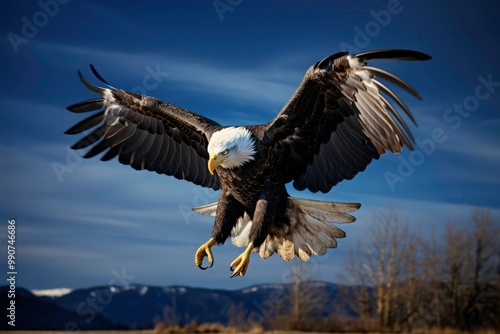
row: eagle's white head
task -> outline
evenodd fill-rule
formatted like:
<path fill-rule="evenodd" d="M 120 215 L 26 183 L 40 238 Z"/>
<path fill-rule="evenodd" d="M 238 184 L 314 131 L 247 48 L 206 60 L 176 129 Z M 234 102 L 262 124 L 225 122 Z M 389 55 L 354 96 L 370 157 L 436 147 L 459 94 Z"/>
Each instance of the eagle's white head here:
<path fill-rule="evenodd" d="M 249 130 L 243 127 L 228 127 L 213 133 L 207 148 L 209 155 L 208 169 L 212 175 L 214 171 L 219 165 L 224 168 L 231 169 L 239 167 L 249 161 L 254 160 L 255 148 L 255 140 Z"/>

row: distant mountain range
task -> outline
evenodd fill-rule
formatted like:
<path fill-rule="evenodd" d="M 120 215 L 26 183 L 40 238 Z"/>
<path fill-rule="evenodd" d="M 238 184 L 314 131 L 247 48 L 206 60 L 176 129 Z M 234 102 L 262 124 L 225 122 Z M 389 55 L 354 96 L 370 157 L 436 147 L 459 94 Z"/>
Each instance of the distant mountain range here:
<path fill-rule="evenodd" d="M 6 321 L 0 322 L 0 329 L 53 330 L 94 330 L 151 328 L 159 321 L 173 324 L 204 323 L 216 323 L 228 324 L 231 320 L 244 325 L 265 325 L 266 321 L 290 309 L 289 284 L 277 285 L 258 285 L 238 290 L 207 289 L 181 286 L 159 287 L 143 285 L 115 286 L 104 286 L 73 290 L 66 294 L 48 293 L 53 296 L 43 296 L 44 291 L 35 291 L 37 295 L 23 288 L 16 288 L 16 328 L 9 326 Z M 323 302 L 334 301 L 339 291 L 339 285 L 320 282 L 309 282 L 308 289 L 314 294 L 321 297 Z M 7 296 L 8 286 L 0 287 L 0 308 L 5 311 L 9 304 Z M 319 312 L 326 317 L 332 308 L 322 307 Z"/>

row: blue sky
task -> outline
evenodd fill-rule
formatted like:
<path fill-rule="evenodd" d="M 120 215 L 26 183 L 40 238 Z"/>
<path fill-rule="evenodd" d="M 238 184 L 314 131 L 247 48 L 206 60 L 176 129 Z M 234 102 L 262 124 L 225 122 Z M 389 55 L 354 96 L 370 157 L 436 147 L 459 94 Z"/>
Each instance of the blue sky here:
<path fill-rule="evenodd" d="M 393 208 L 406 218 L 409 225 L 425 237 L 433 230 L 441 235 L 447 222 L 467 227 L 473 207 L 487 208 L 500 221 L 500 135 L 500 68 L 498 64 L 500 29 L 496 15 L 500 9 L 496 1 L 470 3 L 409 1 L 215 1 L 151 2 L 69 1 L 9 2 L 2 12 L 0 44 L 0 108 L 3 117 L 0 126 L 1 221 L 0 242 L 5 246 L 7 219 L 16 218 L 18 286 L 34 289 L 107 285 L 118 272 L 127 275 L 128 282 L 158 285 L 184 285 L 225 288 L 238 288 L 257 283 L 282 282 L 291 265 L 274 256 L 264 261 L 254 255 L 246 277 L 229 279 L 229 263 L 242 251 L 229 244 L 214 249 L 215 267 L 201 272 L 193 262 L 195 249 L 210 236 L 213 219 L 189 212 L 190 207 L 216 201 L 217 194 L 182 181 L 148 172 L 138 172 L 115 161 L 84 160 L 68 147 L 78 139 L 62 133 L 82 117 L 69 112 L 64 107 L 95 96 L 82 86 L 75 73 L 79 67 L 90 80 L 89 62 L 93 64 L 113 86 L 146 93 L 204 115 L 226 125 L 264 123 L 273 118 L 295 90 L 308 67 L 324 57 L 345 49 L 352 51 L 386 48 L 407 48 L 429 53 L 434 59 L 428 62 L 372 62 L 406 79 L 423 95 L 422 102 L 396 89 L 414 113 L 420 126 L 413 131 L 421 145 L 414 154 L 406 150 L 398 156 L 386 154 L 351 181 L 342 182 L 327 195 L 290 190 L 294 197 L 363 203 L 355 223 L 343 226 L 349 236 L 339 242 L 339 248 L 316 260 L 319 265 L 314 267 L 317 279 L 336 281 L 346 258 L 362 240 L 372 212 Z M 2 245 L 1 267 L 6 268 L 6 251 Z M 54 166 L 65 166 L 63 173 L 55 171 Z"/>

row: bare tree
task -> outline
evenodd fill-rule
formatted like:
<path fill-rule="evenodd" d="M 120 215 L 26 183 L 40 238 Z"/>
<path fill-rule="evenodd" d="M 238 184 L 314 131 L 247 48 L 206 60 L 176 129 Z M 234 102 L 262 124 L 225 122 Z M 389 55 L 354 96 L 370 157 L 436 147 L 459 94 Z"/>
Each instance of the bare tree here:
<path fill-rule="evenodd" d="M 467 330 L 471 330 L 472 321 L 476 314 L 490 315 L 492 307 L 491 302 L 489 297 L 494 294 L 495 286 L 495 270 L 498 265 L 497 251 L 500 246 L 498 239 L 500 236 L 498 227 L 495 227 L 490 213 L 483 210 L 477 209 L 472 213 L 473 227 L 469 234 L 472 246 L 472 253 L 469 255 L 472 268 L 470 282 L 466 291 L 464 309 L 462 313 L 466 321 L 465 325 Z"/>
<path fill-rule="evenodd" d="M 424 280 L 425 276 L 423 274 L 425 266 L 424 261 L 425 261 L 424 248 L 421 238 L 414 233 L 407 232 L 403 235 L 407 238 L 401 241 L 404 249 L 402 255 L 402 265 L 401 274 L 399 278 L 399 282 L 396 287 L 396 291 L 395 295 L 397 304 L 394 321 L 406 327 L 411 330 L 411 324 L 409 321 L 410 317 L 418 311 L 425 297 L 424 288 L 428 283 Z"/>
<path fill-rule="evenodd" d="M 295 262 L 290 273 L 290 284 L 285 294 L 285 302 L 290 305 L 289 316 L 291 319 L 290 324 L 292 328 L 287 329 L 308 329 L 311 325 L 311 320 L 317 319 L 324 309 L 328 301 L 325 292 L 324 283 L 310 280 L 315 273 L 306 262 Z"/>
<path fill-rule="evenodd" d="M 237 328 L 243 331 L 249 331 L 250 327 L 247 320 L 247 311 L 244 307 L 243 303 L 231 303 L 228 308 L 227 312 L 228 316 L 228 326 L 233 328 Z"/>
<path fill-rule="evenodd" d="M 172 293 L 171 300 L 171 305 L 166 305 L 163 310 L 163 319 L 162 321 L 164 325 L 169 326 L 178 326 L 181 324 L 180 323 L 177 310 L 177 294 L 175 288 Z"/>
<path fill-rule="evenodd" d="M 418 309 L 419 290 L 418 289 L 422 265 L 421 242 L 415 233 L 409 231 L 407 223 L 400 218 L 394 211 L 390 210 L 386 212 L 375 213 L 364 238 L 359 242 L 357 251 L 351 258 L 347 270 L 351 284 L 357 284 L 351 291 L 352 300 L 346 299 L 347 303 L 364 319 L 375 316 L 380 326 L 385 327 L 392 327 L 396 324 L 407 321 L 412 313 Z M 374 291 L 370 297 L 370 286 Z M 372 308 L 372 300 L 376 302 Z"/>
<path fill-rule="evenodd" d="M 467 285 L 467 278 L 468 274 L 471 270 L 471 245 L 469 235 L 462 229 L 460 229 L 449 223 L 446 227 L 444 261 L 442 265 L 443 273 L 443 284 L 444 292 L 450 306 L 449 311 L 448 320 L 453 328 L 462 327 L 462 316 L 460 308 L 462 304 L 464 289 Z"/>
<path fill-rule="evenodd" d="M 366 273 L 364 259 L 364 253 L 362 253 L 358 247 L 357 251 L 350 258 L 345 272 L 341 274 L 341 281 L 348 281 L 350 285 L 341 286 L 339 299 L 358 315 L 363 322 L 370 320 L 374 317 L 374 299 L 373 290 L 371 286 L 371 281 Z"/>
<path fill-rule="evenodd" d="M 408 251 L 414 246 L 416 236 L 409 232 L 407 224 L 393 211 L 389 211 L 384 213 L 376 213 L 369 231 L 371 246 L 368 252 L 367 263 L 368 277 L 371 277 L 373 286 L 376 287 L 376 295 L 377 299 L 376 310 L 377 319 L 382 327 L 391 327 L 395 322 L 395 309 L 397 293 L 403 290 L 397 288 L 406 277 L 405 268 L 405 261 L 409 259 Z"/>
<path fill-rule="evenodd" d="M 500 264 L 498 250 L 500 246 L 499 238 L 500 236 L 499 227 L 494 224 L 491 214 L 486 211 L 478 209 L 472 213 L 472 227 L 459 227 L 453 224 L 448 224 L 446 228 L 444 248 L 441 252 L 433 251 L 435 254 L 444 254 L 438 262 L 439 272 L 440 286 L 436 286 L 435 295 L 440 295 L 439 300 L 442 307 L 438 311 L 439 326 L 446 324 L 452 327 L 464 330 L 470 330 L 473 325 L 484 326 L 498 326 L 498 298 L 494 297 L 499 294 L 497 281 L 498 277 L 497 269 Z"/>
<path fill-rule="evenodd" d="M 496 328 L 500 328 L 500 247 L 497 247 L 497 263 L 495 272 L 494 289 L 492 300 L 495 301 L 493 316 L 493 322 Z M 497 230 L 498 232 L 498 227 Z"/>
<path fill-rule="evenodd" d="M 444 249 L 442 246 L 443 243 L 437 241 L 433 230 L 430 240 L 421 243 L 423 254 L 421 272 L 418 307 L 415 313 L 411 314 L 409 320 L 410 324 L 410 328 L 416 326 L 422 329 L 429 329 L 434 326 L 442 327 L 442 314 L 445 307 L 442 302 L 441 287 L 442 275 L 441 270 L 443 259 Z"/>
<path fill-rule="evenodd" d="M 363 240 L 359 242 L 357 251 L 350 257 L 346 272 L 351 285 L 343 289 L 342 297 L 345 303 L 358 314 L 362 322 L 372 317 L 376 318 L 380 327 L 415 332 L 427 332 L 433 327 L 449 327 L 464 330 L 471 330 L 477 328 L 500 328 L 500 226 L 487 211 L 479 209 L 472 212 L 471 223 L 467 228 L 448 223 L 443 239 L 434 235 L 424 241 L 414 232 L 410 232 L 407 225 L 392 211 L 375 214 Z"/>

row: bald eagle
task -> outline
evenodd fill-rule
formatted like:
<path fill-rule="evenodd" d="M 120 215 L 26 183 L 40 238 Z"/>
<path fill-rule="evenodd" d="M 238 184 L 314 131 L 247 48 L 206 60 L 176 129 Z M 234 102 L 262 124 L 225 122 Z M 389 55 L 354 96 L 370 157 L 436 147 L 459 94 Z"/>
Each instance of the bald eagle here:
<path fill-rule="evenodd" d="M 103 88 L 90 83 L 77 71 L 84 86 L 101 97 L 70 105 L 67 109 L 76 113 L 100 110 L 67 130 L 66 134 L 77 134 L 95 128 L 72 146 L 75 150 L 91 147 L 83 158 L 90 158 L 102 153 L 101 160 L 106 161 L 118 157 L 120 163 L 128 165 L 137 170 L 148 170 L 182 179 L 204 187 L 221 190 L 218 202 L 193 209 L 197 212 L 215 216 L 213 231 L 210 239 L 195 252 L 195 265 L 204 270 L 203 261 L 206 256 L 211 267 L 215 261 L 211 249 L 216 244 L 223 244 L 230 235 L 234 245 L 247 248 L 230 264 L 231 277 L 242 276 L 247 272 L 251 253 L 255 252 L 265 259 L 276 253 L 287 262 L 295 256 L 307 261 L 312 255 L 323 255 L 327 249 L 337 247 L 336 239 L 345 237 L 345 233 L 333 224 L 354 222 L 355 218 L 348 213 L 358 209 L 359 203 L 339 203 L 290 198 L 285 186 L 292 181 L 295 189 L 326 193 L 341 180 L 351 179 L 371 162 L 388 150 L 397 154 L 406 146 L 412 150 L 414 139 L 405 121 L 389 99 L 416 124 L 414 118 L 408 108 L 394 92 L 377 79 L 381 79 L 400 87 L 419 99 L 417 91 L 400 78 L 384 70 L 367 65 L 368 61 L 381 59 L 404 60 L 429 60 L 431 56 L 416 51 L 391 49 L 371 51 L 350 55 L 346 52 L 337 53 L 317 62 L 308 69 L 299 87 L 277 116 L 267 124 L 247 126 L 223 126 L 198 114 L 155 98 L 116 88 L 108 84 L 91 65 L 92 73 L 107 87 Z"/>

